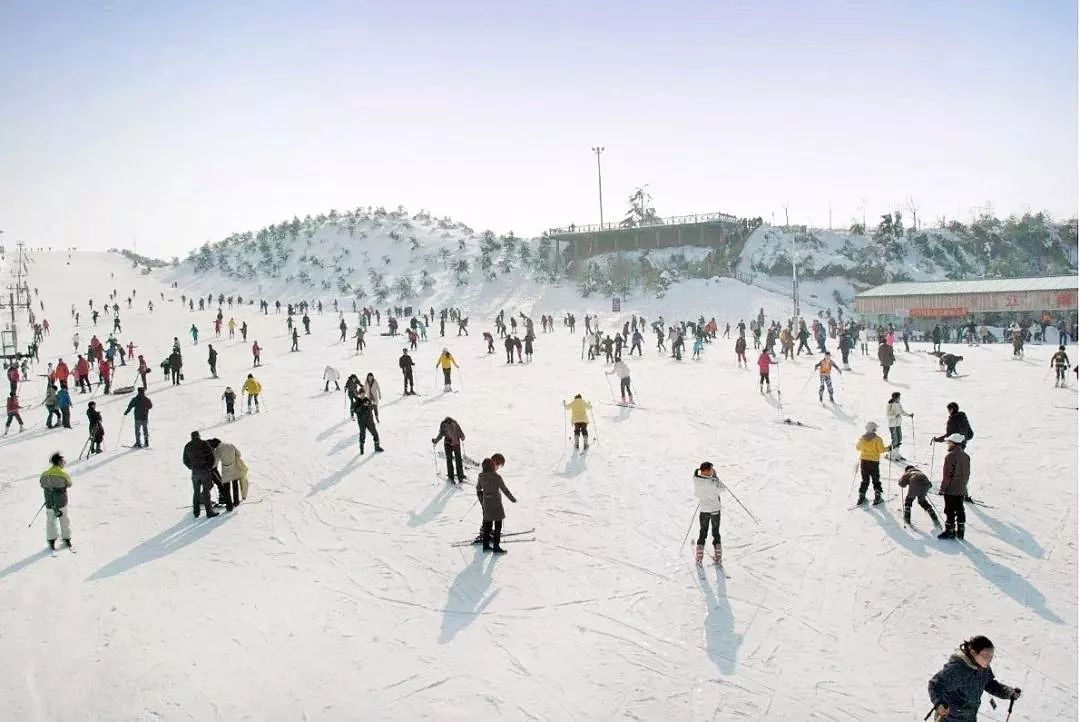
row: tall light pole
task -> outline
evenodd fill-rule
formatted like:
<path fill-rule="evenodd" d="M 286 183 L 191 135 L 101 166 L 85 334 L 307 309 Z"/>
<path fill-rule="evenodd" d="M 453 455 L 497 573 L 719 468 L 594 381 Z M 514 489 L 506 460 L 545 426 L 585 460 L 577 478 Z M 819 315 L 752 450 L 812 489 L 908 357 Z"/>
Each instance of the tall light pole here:
<path fill-rule="evenodd" d="M 600 224 L 601 230 L 603 230 L 604 221 L 603 218 L 603 205 L 602 184 L 602 180 L 600 156 L 605 149 L 602 145 L 591 149 L 596 155 L 597 159 L 598 183 L 599 198 Z"/>

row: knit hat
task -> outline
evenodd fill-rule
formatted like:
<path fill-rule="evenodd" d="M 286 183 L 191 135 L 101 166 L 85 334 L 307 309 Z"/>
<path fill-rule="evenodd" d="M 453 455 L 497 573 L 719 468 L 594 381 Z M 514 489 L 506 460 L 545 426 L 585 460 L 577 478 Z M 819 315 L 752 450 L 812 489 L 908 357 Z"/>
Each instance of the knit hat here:
<path fill-rule="evenodd" d="M 965 442 L 966 438 L 963 434 L 958 433 L 954 433 L 946 437 L 946 441 L 958 444 Z"/>
<path fill-rule="evenodd" d="M 913 465 L 907 465 L 905 468 L 905 472 L 914 471 L 912 470 L 917 470 L 917 467 Z"/>
<path fill-rule="evenodd" d="M 867 422 L 865 427 L 867 432 L 870 433 L 876 432 L 878 426 L 877 422 L 872 421 Z"/>

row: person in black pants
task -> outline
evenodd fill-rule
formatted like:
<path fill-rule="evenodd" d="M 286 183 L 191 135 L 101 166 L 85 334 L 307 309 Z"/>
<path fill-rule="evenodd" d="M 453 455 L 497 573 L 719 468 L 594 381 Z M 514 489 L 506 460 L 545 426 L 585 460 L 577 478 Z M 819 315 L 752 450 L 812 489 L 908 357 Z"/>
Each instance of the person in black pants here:
<path fill-rule="evenodd" d="M 359 427 L 359 444 L 360 454 L 364 454 L 364 447 L 367 433 L 370 432 L 374 443 L 375 452 L 385 451 L 380 445 L 379 435 L 376 428 L 372 403 L 365 393 L 363 386 L 359 386 L 356 391 L 357 395 L 353 403 L 353 410 Z"/>
<path fill-rule="evenodd" d="M 413 376 L 413 369 L 414 363 L 408 353 L 407 349 L 403 348 L 401 357 L 399 359 L 399 367 L 403 373 L 404 395 L 415 395 Z"/>
<path fill-rule="evenodd" d="M 205 510 L 207 518 L 212 518 L 219 515 L 213 511 L 210 495 L 210 491 L 214 482 L 214 473 L 215 461 L 213 450 L 207 442 L 201 439 L 198 431 L 192 431 L 191 439 L 185 446 L 183 452 L 183 463 L 191 472 L 193 495 L 192 501 L 194 517 L 199 517 L 201 508 Z M 229 505 L 226 509 L 230 512 L 233 508 Z"/>
<path fill-rule="evenodd" d="M 455 469 L 457 477 L 457 483 L 464 481 L 463 464 L 461 450 L 461 442 L 465 439 L 465 435 L 460 426 L 454 419 L 448 416 L 441 422 L 437 437 L 431 440 L 433 445 L 437 444 L 440 439 L 444 439 L 444 450 L 446 461 L 448 480 L 453 483 L 455 478 Z"/>

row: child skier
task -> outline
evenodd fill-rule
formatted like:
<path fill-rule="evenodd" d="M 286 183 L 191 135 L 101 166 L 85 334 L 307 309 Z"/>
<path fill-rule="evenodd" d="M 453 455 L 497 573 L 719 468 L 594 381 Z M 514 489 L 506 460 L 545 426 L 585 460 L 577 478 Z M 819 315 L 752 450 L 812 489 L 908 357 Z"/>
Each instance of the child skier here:
<path fill-rule="evenodd" d="M 768 350 L 763 349 L 757 361 L 759 369 L 759 392 L 762 392 L 762 385 L 765 393 L 771 393 L 770 376 L 770 365 L 775 365 L 779 363 L 770 355 Z"/>
<path fill-rule="evenodd" d="M 932 485 L 926 475 L 913 465 L 908 465 L 898 483 L 901 488 L 908 488 L 904 503 L 904 524 L 911 525 L 911 512 L 913 503 L 917 499 L 920 505 L 928 514 L 935 528 L 940 528 L 941 524 L 936 512 L 926 497 Z"/>
<path fill-rule="evenodd" d="M 987 637 L 979 635 L 964 642 L 950 657 L 942 669 L 929 680 L 928 692 L 939 722 L 963 722 L 977 719 L 983 691 L 1001 699 L 1015 700 L 1021 696 L 1021 689 L 1003 685 L 996 680 L 990 665 L 994 656 L 994 645 Z"/>
<path fill-rule="evenodd" d="M 819 373 L 819 402 L 823 403 L 823 396 L 824 392 L 827 388 L 831 403 L 835 403 L 834 394 L 831 379 L 831 372 L 835 370 L 837 373 L 842 375 L 842 371 L 833 364 L 830 353 L 826 351 L 823 358 L 815 364 L 814 369 L 817 369 Z"/>
<path fill-rule="evenodd" d="M 865 505 L 867 501 L 865 495 L 872 482 L 875 494 L 873 505 L 884 503 L 880 478 L 880 458 L 883 453 L 892 449 L 885 446 L 881 437 L 876 434 L 878 426 L 876 422 L 871 421 L 866 424 L 866 433 L 862 435 L 856 443 L 856 447 L 860 454 L 860 464 L 861 480 L 857 505 Z"/>
<path fill-rule="evenodd" d="M 887 418 L 891 439 L 891 446 L 893 451 L 889 457 L 895 459 L 902 458 L 897 451 L 902 444 L 902 435 L 901 425 L 903 417 L 913 418 L 914 414 L 906 412 L 902 406 L 900 399 L 901 395 L 900 392 L 893 392 L 887 404 L 886 411 Z"/>
<path fill-rule="evenodd" d="M 227 421 L 235 421 L 235 405 L 236 395 L 234 391 L 231 387 L 227 386 L 222 396 L 225 404 L 226 418 Z"/>
<path fill-rule="evenodd" d="M 1070 367 L 1070 362 L 1064 345 L 1060 345 L 1058 351 L 1052 355 L 1050 362 L 1050 366 L 1055 369 L 1055 387 L 1067 387 L 1066 372 Z"/>

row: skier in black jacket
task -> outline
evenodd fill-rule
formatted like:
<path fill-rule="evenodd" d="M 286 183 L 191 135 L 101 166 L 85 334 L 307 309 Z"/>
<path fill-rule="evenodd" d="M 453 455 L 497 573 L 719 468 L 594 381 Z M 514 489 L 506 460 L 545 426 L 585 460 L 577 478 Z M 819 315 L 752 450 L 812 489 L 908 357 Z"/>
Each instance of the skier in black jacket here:
<path fill-rule="evenodd" d="M 928 692 L 939 722 L 975 722 L 981 702 L 981 696 L 985 692 L 1001 699 L 1015 700 L 1021 696 L 1021 689 L 1006 686 L 997 681 L 990 666 L 994 656 L 994 648 L 992 642 L 984 636 L 978 635 L 964 642 L 950 657 L 942 669 L 929 680 Z"/>
<path fill-rule="evenodd" d="M 960 411 L 957 402 L 951 402 L 947 405 L 948 415 L 946 429 L 943 435 L 933 438 L 934 442 L 940 443 L 944 442 L 945 438 L 954 433 L 960 433 L 965 437 L 965 441 L 959 444 L 961 448 L 966 450 L 966 445 L 974 436 L 974 432 L 971 427 L 965 412 Z"/>
<path fill-rule="evenodd" d="M 193 491 L 193 516 L 197 518 L 200 514 L 200 505 L 205 509 L 207 518 L 211 518 L 218 515 L 212 508 L 210 493 L 214 480 L 215 459 L 213 450 L 207 442 L 201 439 L 198 431 L 192 431 L 191 440 L 184 446 L 182 459 L 185 466 L 191 470 L 191 476 Z M 226 509 L 231 512 L 231 505 Z"/>
<path fill-rule="evenodd" d="M 367 433 L 370 432 L 374 443 L 374 452 L 383 452 L 384 450 L 380 445 L 379 436 L 375 425 L 373 405 L 361 385 L 357 390 L 357 395 L 353 402 L 352 409 L 357 421 L 359 430 L 359 444 L 360 454 L 364 454 L 364 447 Z"/>
<path fill-rule="evenodd" d="M 409 355 L 407 349 L 403 348 L 401 357 L 399 359 L 399 367 L 403 373 L 404 395 L 417 395 L 414 389 L 413 372 L 414 363 Z"/>

